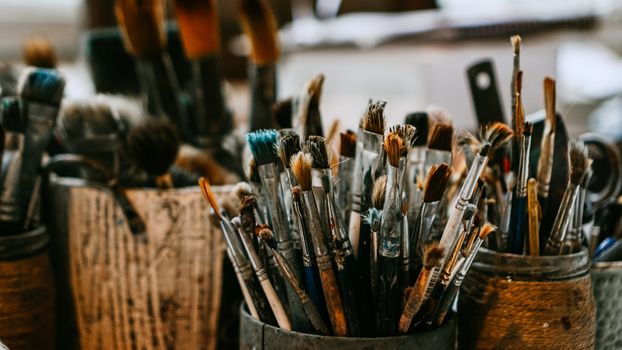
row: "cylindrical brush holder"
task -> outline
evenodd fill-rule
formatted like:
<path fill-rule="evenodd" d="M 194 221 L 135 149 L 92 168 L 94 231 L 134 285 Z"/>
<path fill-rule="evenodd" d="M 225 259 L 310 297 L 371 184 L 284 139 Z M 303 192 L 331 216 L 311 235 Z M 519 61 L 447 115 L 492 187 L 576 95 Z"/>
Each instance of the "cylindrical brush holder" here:
<path fill-rule="evenodd" d="M 0 339 L 12 350 L 54 349 L 54 316 L 55 312 L 54 301 L 54 281 L 48 253 L 49 236 L 46 227 L 42 226 L 34 230 L 13 235 L 0 235 Z"/>
<path fill-rule="evenodd" d="M 240 350 L 296 349 L 301 350 L 355 350 L 362 349 L 371 350 L 418 349 L 454 350 L 456 339 L 456 323 L 454 317 L 448 317 L 448 321 L 438 328 L 417 332 L 413 334 L 393 337 L 371 338 L 337 337 L 315 335 L 283 330 L 255 319 L 247 311 L 242 304 L 240 320 Z"/>
<path fill-rule="evenodd" d="M 602 350 L 615 349 L 622 349 L 622 262 L 600 262 L 593 265 L 591 270 L 591 274 L 596 304 L 596 349 Z"/>
<path fill-rule="evenodd" d="M 458 310 L 458 327 L 459 349 L 593 349 L 595 336 L 595 306 L 589 272 L 589 262 L 587 249 L 571 255 L 537 257 L 498 253 L 482 248 L 478 253 L 475 261 L 465 278 L 459 295 Z"/>
<path fill-rule="evenodd" d="M 69 305 L 74 315 L 80 349 L 215 349 L 219 330 L 218 323 L 221 304 L 224 245 L 222 234 L 209 218 L 208 205 L 198 187 L 168 190 L 134 189 L 125 192 L 146 225 L 146 234 L 133 235 L 121 210 L 108 189 L 76 179 L 57 178 L 52 180 L 48 192 L 48 213 L 54 229 L 55 266 L 60 283 L 64 283 L 71 298 L 63 303 Z"/>

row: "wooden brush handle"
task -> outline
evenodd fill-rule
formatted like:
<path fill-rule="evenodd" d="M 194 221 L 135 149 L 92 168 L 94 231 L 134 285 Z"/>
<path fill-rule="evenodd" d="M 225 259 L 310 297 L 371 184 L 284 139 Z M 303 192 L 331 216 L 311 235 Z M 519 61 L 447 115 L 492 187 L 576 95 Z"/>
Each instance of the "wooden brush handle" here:
<path fill-rule="evenodd" d="M 316 306 L 322 317 L 326 321 L 328 321 L 328 314 L 326 310 L 326 306 L 321 288 L 321 282 L 319 278 L 319 274 L 315 266 L 304 266 L 305 283 L 306 287 L 308 293 L 311 300 Z"/>
<path fill-rule="evenodd" d="M 332 327 L 335 335 L 338 336 L 348 336 L 349 334 L 347 326 L 347 322 L 343 305 L 331 261 L 329 256 L 316 256 L 317 263 L 325 299 Z"/>
<path fill-rule="evenodd" d="M 250 267 L 246 267 L 248 271 L 241 271 L 240 275 L 248 291 L 249 295 L 261 321 L 273 325 L 277 325 L 276 319 L 269 302 L 259 283 L 253 275 Z"/>
<path fill-rule="evenodd" d="M 264 269 L 256 271 L 257 277 L 272 310 L 276 319 L 278 326 L 283 329 L 288 330 L 292 330 L 291 324 L 285 310 L 272 285 L 266 273 Z"/>

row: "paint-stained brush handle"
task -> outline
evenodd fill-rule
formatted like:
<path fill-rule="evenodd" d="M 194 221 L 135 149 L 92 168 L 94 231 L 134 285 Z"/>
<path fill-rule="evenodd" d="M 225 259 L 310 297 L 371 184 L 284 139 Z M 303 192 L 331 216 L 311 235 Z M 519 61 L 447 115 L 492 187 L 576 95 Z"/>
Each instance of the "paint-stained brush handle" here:
<path fill-rule="evenodd" d="M 348 336 L 349 332 L 347 326 L 347 322 L 343 305 L 335 274 L 329 256 L 323 256 L 321 257 L 316 257 L 319 272 L 327 308 L 333 329 L 334 335 L 339 336 Z"/>

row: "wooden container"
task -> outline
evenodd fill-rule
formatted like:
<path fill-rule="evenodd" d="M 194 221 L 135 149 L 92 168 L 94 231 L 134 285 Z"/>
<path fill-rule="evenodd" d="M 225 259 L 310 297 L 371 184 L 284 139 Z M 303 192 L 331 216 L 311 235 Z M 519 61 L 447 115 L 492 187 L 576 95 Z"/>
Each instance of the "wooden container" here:
<path fill-rule="evenodd" d="M 593 349 L 595 338 L 595 305 L 592 291 L 587 250 L 572 255 L 532 257 L 509 254 L 501 254 L 482 248 L 478 253 L 476 260 L 463 282 L 459 296 L 458 309 L 458 325 L 459 349 Z"/>
<path fill-rule="evenodd" d="M 40 227 L 31 231 L 9 236 L 5 235 L 0 236 L 0 339 L 9 347 L 14 350 L 43 350 L 54 349 L 54 281 L 48 253 L 49 236 L 46 227 Z"/>
<path fill-rule="evenodd" d="M 222 289 L 222 275 L 224 244 L 221 233 L 208 218 L 208 205 L 198 187 L 163 191 L 148 189 L 127 190 L 128 196 L 147 225 L 146 235 L 133 236 L 130 231 L 122 212 L 107 189 L 75 179 L 60 178 L 52 181 L 48 192 L 55 235 L 55 264 L 60 281 L 64 281 L 72 297 L 61 302 L 69 308 L 66 312 L 74 314 L 80 349 L 215 349 L 219 330 L 218 322 Z"/>
<path fill-rule="evenodd" d="M 607 350 L 622 349 L 622 262 L 619 261 L 615 262 L 602 262 L 596 263 L 592 266 L 591 273 L 595 299 L 596 303 L 596 349 L 603 350 Z"/>

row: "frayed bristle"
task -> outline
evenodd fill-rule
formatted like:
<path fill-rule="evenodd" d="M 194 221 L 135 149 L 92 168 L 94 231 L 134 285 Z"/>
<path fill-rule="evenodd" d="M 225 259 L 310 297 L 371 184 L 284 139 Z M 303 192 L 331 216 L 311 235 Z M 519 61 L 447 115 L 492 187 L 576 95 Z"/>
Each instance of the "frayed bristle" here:
<path fill-rule="evenodd" d="M 198 182 L 199 186 L 201 189 L 205 199 L 207 200 L 220 220 L 224 220 L 223 219 L 217 199 L 211 188 L 209 183 L 205 177 L 201 177 Z"/>
<path fill-rule="evenodd" d="M 407 155 L 409 150 L 413 146 L 415 142 L 416 132 L 417 132 L 415 127 L 407 124 L 402 125 L 394 125 L 389 128 L 389 132 L 395 133 L 401 137 L 403 141 L 400 151 L 401 156 L 403 157 Z"/>
<path fill-rule="evenodd" d="M 254 234 L 267 244 L 270 248 L 276 249 L 276 243 L 274 239 L 273 234 L 269 226 L 264 224 L 260 225 L 255 226 Z"/>
<path fill-rule="evenodd" d="M 283 100 L 278 101 L 273 104 L 272 109 L 273 115 L 276 122 L 281 128 L 290 128 L 294 125 L 292 124 L 293 106 L 293 102 L 292 98 L 288 98 Z"/>
<path fill-rule="evenodd" d="M 218 53 L 220 50 L 220 36 L 218 12 L 216 0 L 174 0 L 173 4 L 179 30 L 180 37 L 184 48 L 185 56 L 190 59 L 195 59 Z"/>
<path fill-rule="evenodd" d="M 239 199 L 240 200 L 242 200 L 248 196 L 252 196 L 254 194 L 253 193 L 251 185 L 246 182 L 240 182 L 234 186 L 233 191 Z"/>
<path fill-rule="evenodd" d="M 368 212 L 364 214 L 363 215 L 363 219 L 370 227 L 372 231 L 378 231 L 382 218 L 382 211 L 376 208 L 369 208 Z"/>
<path fill-rule="evenodd" d="M 510 39 L 514 54 L 518 55 L 520 52 L 520 48 L 522 40 L 521 36 L 517 35 L 513 35 Z"/>
<path fill-rule="evenodd" d="M 581 182 L 587 171 L 590 164 L 587 148 L 583 142 L 576 140 L 570 142 L 568 154 L 570 165 L 569 163 L 570 179 L 571 183 L 578 186 Z"/>
<path fill-rule="evenodd" d="M 277 32 L 277 22 L 267 0 L 242 0 L 238 2 L 238 12 L 243 31 L 250 41 L 251 49 L 251 59 L 257 65 L 273 64 L 279 59 L 279 46 Z"/>
<path fill-rule="evenodd" d="M 132 0 L 118 0 L 114 2 L 117 21 L 121 30 L 123 40 L 126 50 L 138 58 L 143 59 L 154 56 L 166 49 L 166 45 L 167 39 L 165 25 L 165 10 L 164 2 L 159 0 L 144 0 L 140 1 Z"/>
<path fill-rule="evenodd" d="M 302 190 L 305 191 L 311 190 L 312 180 L 312 176 L 311 178 L 313 160 L 312 156 L 308 153 L 300 152 L 291 157 L 291 166 L 292 172 L 298 183 L 299 183 Z"/>
<path fill-rule="evenodd" d="M 483 128 L 482 137 L 485 143 L 488 143 L 491 147 L 486 151 L 490 152 L 496 149 L 509 141 L 514 135 L 513 131 L 510 127 L 503 123 L 497 122 L 487 126 Z M 484 147 L 481 148 L 480 155 L 484 149 Z"/>
<path fill-rule="evenodd" d="M 248 177 L 251 182 L 257 184 L 261 183 L 260 177 L 259 174 L 257 167 L 257 163 L 255 159 L 253 158 L 252 158 L 249 163 L 249 168 Z"/>
<path fill-rule="evenodd" d="M 445 250 L 443 246 L 439 246 L 437 242 L 427 243 L 424 247 L 423 265 L 426 269 L 430 269 L 441 265 L 445 255 Z"/>
<path fill-rule="evenodd" d="M 405 124 L 412 125 L 416 130 L 416 134 L 413 140 L 413 147 L 422 146 L 427 145 L 428 134 L 429 128 L 429 117 L 427 112 L 416 112 L 408 114 L 405 118 Z"/>
<path fill-rule="evenodd" d="M 384 134 L 385 128 L 385 120 L 384 111 L 387 102 L 382 100 L 375 100 L 370 99 L 368 103 L 367 109 L 363 118 L 363 129 L 369 132 L 377 134 Z"/>
<path fill-rule="evenodd" d="M 18 97 L 14 96 L 10 96 L 1 99 L 1 117 L 2 127 L 5 131 L 9 132 L 24 133 L 26 129 L 27 119 L 24 113 L 22 100 Z M 3 143 L 0 147 L 4 147 Z"/>
<path fill-rule="evenodd" d="M 387 157 L 387 160 L 390 166 L 398 169 L 400 160 L 403 141 L 401 137 L 397 134 L 392 132 L 384 139 L 384 150 Z"/>
<path fill-rule="evenodd" d="M 351 158 L 355 158 L 356 150 L 357 134 L 350 130 L 347 130 L 346 133 L 340 133 L 340 155 L 344 157 Z"/>
<path fill-rule="evenodd" d="M 525 122 L 524 124 L 523 131 L 523 135 L 526 136 L 531 136 L 533 132 L 533 123 L 529 122 Z"/>
<path fill-rule="evenodd" d="M 259 166 L 272 163 L 276 163 L 278 160 L 278 156 L 276 150 L 276 145 L 278 134 L 276 130 L 269 129 L 271 130 L 261 130 L 248 133 L 246 136 L 247 141 L 254 158 Z"/>
<path fill-rule="evenodd" d="M 373 207 L 381 211 L 384 206 L 385 197 L 386 191 L 387 179 L 386 175 L 382 175 L 375 180 L 373 185 L 371 202 Z"/>
<path fill-rule="evenodd" d="M 130 159 L 139 167 L 150 175 L 157 177 L 167 173 L 176 160 L 181 145 L 181 141 L 177 132 L 175 125 L 164 119 L 146 118 L 141 124 L 131 129 L 128 134 L 127 139 L 127 149 Z"/>
<path fill-rule="evenodd" d="M 313 159 L 313 168 L 320 169 L 330 169 L 329 160 L 325 139 L 321 136 L 310 135 L 306 143 L 306 149 L 311 155 Z"/>
<path fill-rule="evenodd" d="M 26 100 L 41 103 L 58 107 L 62 99 L 65 85 L 65 80 L 56 70 L 40 68 L 34 68 L 30 67 L 22 71 L 18 83 L 18 95 Z"/>
<path fill-rule="evenodd" d="M 486 237 L 492 233 L 496 232 L 499 229 L 494 225 L 493 224 L 486 222 L 482 227 L 479 232 L 479 236 L 482 240 L 486 239 Z"/>
<path fill-rule="evenodd" d="M 436 124 L 433 128 L 428 141 L 428 148 L 434 150 L 452 152 L 453 134 L 454 130 L 453 125 L 449 124 Z"/>
<path fill-rule="evenodd" d="M 277 152 L 279 158 L 286 168 L 290 168 L 290 161 L 292 156 L 302 150 L 300 142 L 300 136 L 295 133 L 289 133 L 282 136 L 278 139 L 276 144 Z"/>
<path fill-rule="evenodd" d="M 443 163 L 433 165 L 430 171 L 426 181 L 424 193 L 424 202 L 428 203 L 432 202 L 436 202 L 442 199 L 444 193 L 451 177 L 452 169 L 450 165 Z"/>

